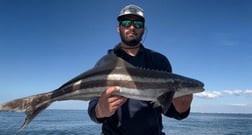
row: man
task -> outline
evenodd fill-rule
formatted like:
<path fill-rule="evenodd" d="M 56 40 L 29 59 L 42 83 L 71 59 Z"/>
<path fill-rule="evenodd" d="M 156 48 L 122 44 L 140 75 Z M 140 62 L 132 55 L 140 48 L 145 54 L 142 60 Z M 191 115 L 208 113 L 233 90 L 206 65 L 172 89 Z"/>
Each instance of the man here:
<path fill-rule="evenodd" d="M 94 121 L 102 124 L 102 134 L 107 135 L 165 135 L 162 131 L 162 113 L 166 116 L 174 118 L 179 120 L 185 118 L 189 115 L 190 111 L 190 106 L 192 99 L 192 95 L 187 95 L 182 97 L 174 98 L 170 107 L 167 112 L 162 112 L 161 107 L 156 107 L 152 102 L 146 101 L 142 101 L 131 99 L 126 99 L 125 97 L 117 96 L 111 96 L 113 92 L 117 91 L 121 88 L 115 86 L 107 88 L 99 98 L 95 98 L 90 101 L 88 111 L 90 118 Z M 145 21 L 143 9 L 135 5 L 129 5 L 121 10 L 120 14 L 117 19 L 119 21 L 119 25 L 117 26 L 117 30 L 121 37 L 121 41 L 114 49 L 110 49 L 108 53 L 114 54 L 122 58 L 136 67 L 140 67 L 150 69 L 172 72 L 171 66 L 167 58 L 163 55 L 159 53 L 146 48 L 141 43 L 142 37 L 144 33 L 145 29 L 144 25 Z"/>

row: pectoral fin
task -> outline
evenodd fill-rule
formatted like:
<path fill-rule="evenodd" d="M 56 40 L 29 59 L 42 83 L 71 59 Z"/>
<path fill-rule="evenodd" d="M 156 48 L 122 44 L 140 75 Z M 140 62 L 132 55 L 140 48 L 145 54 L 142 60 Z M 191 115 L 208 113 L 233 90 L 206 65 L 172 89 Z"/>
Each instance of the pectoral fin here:
<path fill-rule="evenodd" d="M 157 98 L 157 100 L 161 106 L 162 108 L 163 113 L 167 112 L 169 108 L 173 98 L 175 91 L 171 91 L 166 93 L 165 93 Z"/>

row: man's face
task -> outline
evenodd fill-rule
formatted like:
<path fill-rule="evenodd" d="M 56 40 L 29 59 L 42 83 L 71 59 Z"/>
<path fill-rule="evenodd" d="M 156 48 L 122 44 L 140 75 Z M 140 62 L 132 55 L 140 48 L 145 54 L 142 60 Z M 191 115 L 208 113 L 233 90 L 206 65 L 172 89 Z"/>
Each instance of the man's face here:
<path fill-rule="evenodd" d="M 122 21 L 119 22 L 118 31 L 120 34 L 121 40 L 127 45 L 131 46 L 135 46 L 139 44 L 142 39 L 142 37 L 144 33 L 144 22 L 139 17 L 130 15 L 123 18 Z"/>

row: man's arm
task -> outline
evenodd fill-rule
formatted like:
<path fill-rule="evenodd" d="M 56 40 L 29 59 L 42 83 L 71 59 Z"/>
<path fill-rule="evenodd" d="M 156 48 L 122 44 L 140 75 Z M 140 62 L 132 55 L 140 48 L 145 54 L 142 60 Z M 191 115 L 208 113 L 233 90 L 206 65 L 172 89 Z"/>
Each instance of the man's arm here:
<path fill-rule="evenodd" d="M 165 116 L 177 119 L 177 120 L 181 120 L 187 117 L 190 113 L 190 107 L 192 100 L 193 96 L 191 95 L 188 95 L 184 96 L 178 97 L 174 99 L 173 100 L 167 112 L 164 113 Z"/>
<path fill-rule="evenodd" d="M 177 111 L 178 112 L 182 114 L 183 113 L 187 112 L 190 107 L 193 97 L 193 95 L 191 94 L 189 95 L 182 96 L 180 97 L 174 98 L 172 102 L 174 106 Z"/>

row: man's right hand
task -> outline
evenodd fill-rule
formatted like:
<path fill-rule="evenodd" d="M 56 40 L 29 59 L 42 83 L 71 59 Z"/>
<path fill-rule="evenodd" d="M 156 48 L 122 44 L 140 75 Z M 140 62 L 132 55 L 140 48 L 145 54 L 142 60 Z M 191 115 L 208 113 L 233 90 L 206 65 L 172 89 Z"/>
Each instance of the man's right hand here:
<path fill-rule="evenodd" d="M 95 109 L 96 113 L 96 117 L 99 118 L 109 117 L 113 115 L 120 106 L 126 102 L 127 98 L 120 96 L 115 96 L 111 94 L 114 92 L 119 91 L 120 88 L 118 87 L 109 87 L 104 91 L 100 97 Z"/>

